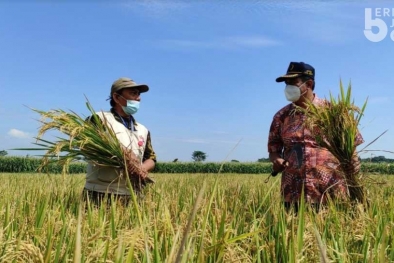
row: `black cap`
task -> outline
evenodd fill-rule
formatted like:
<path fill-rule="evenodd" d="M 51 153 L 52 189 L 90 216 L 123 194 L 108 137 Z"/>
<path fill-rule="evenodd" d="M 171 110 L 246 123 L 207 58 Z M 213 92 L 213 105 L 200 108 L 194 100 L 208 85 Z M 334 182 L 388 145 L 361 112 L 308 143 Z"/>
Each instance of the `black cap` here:
<path fill-rule="evenodd" d="M 303 62 L 290 62 L 286 75 L 281 76 L 276 79 L 276 82 L 282 82 L 288 79 L 294 78 L 302 76 L 306 76 L 314 80 L 315 76 L 315 69 L 310 65 Z"/>

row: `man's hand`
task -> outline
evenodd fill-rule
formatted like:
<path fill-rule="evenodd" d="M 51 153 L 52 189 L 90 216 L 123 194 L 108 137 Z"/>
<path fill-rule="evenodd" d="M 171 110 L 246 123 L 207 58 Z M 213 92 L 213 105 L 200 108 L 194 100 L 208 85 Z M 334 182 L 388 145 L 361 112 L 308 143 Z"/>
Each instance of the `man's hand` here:
<path fill-rule="evenodd" d="M 152 171 L 153 170 L 155 166 L 155 162 L 153 160 L 149 159 L 148 159 L 144 161 L 141 166 L 142 166 L 142 168 L 148 172 Z"/>
<path fill-rule="evenodd" d="M 281 154 L 280 153 L 272 152 L 269 154 L 269 158 L 270 160 L 273 164 L 273 172 L 270 174 L 274 176 L 286 169 L 287 165 L 288 167 L 288 162 L 282 158 Z"/>
<path fill-rule="evenodd" d="M 282 158 L 276 158 L 273 162 L 273 171 L 277 173 L 281 172 L 286 169 L 287 166 L 288 168 L 288 162 Z"/>

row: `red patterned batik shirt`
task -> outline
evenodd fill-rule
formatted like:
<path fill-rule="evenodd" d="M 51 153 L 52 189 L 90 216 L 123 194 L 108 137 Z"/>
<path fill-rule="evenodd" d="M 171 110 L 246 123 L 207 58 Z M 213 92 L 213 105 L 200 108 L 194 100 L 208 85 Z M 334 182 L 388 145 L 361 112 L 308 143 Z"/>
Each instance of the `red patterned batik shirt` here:
<path fill-rule="evenodd" d="M 307 129 L 303 125 L 305 119 L 305 115 L 299 111 L 295 112 L 295 105 L 289 104 L 277 112 L 274 116 L 270 128 L 268 142 L 268 153 L 280 153 L 285 160 L 289 161 L 289 166 L 282 172 L 281 191 L 285 202 L 299 202 L 304 188 L 305 201 L 312 203 L 325 203 L 328 195 L 342 198 L 347 196 L 347 188 L 343 178 L 338 170 L 339 162 L 328 150 L 319 146 L 315 139 L 314 135 Z M 315 96 L 313 102 L 316 105 L 321 105 L 327 101 L 320 99 Z M 359 132 L 356 139 L 356 145 L 361 144 L 364 140 Z"/>

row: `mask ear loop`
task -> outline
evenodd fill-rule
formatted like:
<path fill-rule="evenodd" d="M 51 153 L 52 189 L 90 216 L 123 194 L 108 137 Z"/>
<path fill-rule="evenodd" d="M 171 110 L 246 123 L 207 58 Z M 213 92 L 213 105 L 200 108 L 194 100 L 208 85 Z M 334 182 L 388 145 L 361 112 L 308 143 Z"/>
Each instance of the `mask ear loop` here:
<path fill-rule="evenodd" d="M 308 87 L 307 88 L 304 92 L 300 94 L 300 98 L 301 97 L 305 94 L 307 93 Z M 309 80 L 306 81 L 299 86 L 298 88 L 301 90 L 301 87 Z"/>
<path fill-rule="evenodd" d="M 118 95 L 120 97 L 121 97 L 126 100 L 127 103 L 127 100 L 121 95 L 117 93 L 115 94 Z M 116 101 L 114 98 L 115 103 L 116 103 L 122 106 L 117 100 L 118 100 L 118 97 Z"/>
<path fill-rule="evenodd" d="M 306 89 L 305 92 L 301 93 L 300 96 L 301 97 L 308 92 L 307 91 Z"/>

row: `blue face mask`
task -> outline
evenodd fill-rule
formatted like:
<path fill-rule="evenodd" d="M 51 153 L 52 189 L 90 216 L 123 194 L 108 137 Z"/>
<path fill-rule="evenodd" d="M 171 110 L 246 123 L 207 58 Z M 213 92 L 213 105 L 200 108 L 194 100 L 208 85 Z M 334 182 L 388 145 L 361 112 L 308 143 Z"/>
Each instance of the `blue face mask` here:
<path fill-rule="evenodd" d="M 134 114 L 138 111 L 140 103 L 139 101 L 131 100 L 127 100 L 127 106 L 122 106 L 123 111 L 127 114 L 129 115 L 133 115 Z"/>

